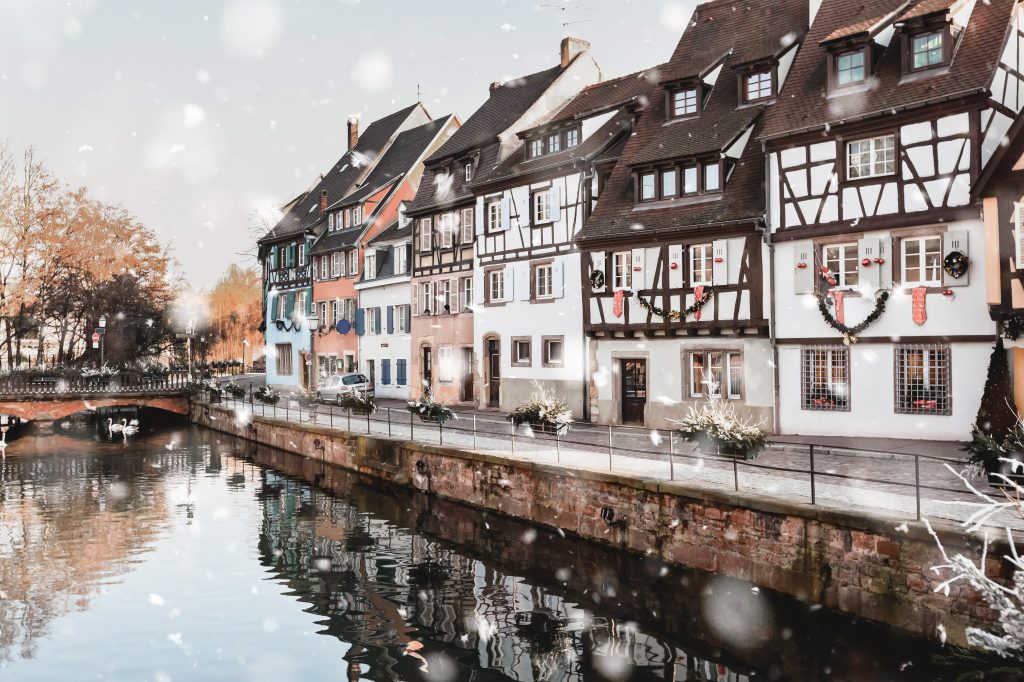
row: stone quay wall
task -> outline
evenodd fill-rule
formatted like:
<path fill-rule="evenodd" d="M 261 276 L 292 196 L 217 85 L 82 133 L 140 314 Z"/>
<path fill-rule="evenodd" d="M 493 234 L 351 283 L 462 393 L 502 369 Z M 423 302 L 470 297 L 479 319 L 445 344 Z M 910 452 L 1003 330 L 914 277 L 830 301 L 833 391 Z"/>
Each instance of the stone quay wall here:
<path fill-rule="evenodd" d="M 229 409 L 193 403 L 189 417 L 196 424 L 353 471 L 375 479 L 572 533 L 587 539 L 637 553 L 655 553 L 667 561 L 742 580 L 855 616 L 887 624 L 933 640 L 941 623 L 951 644 L 967 646 L 965 627 L 994 628 L 998 615 L 967 585 L 953 584 L 948 595 L 933 590 L 945 578 L 930 568 L 943 562 L 941 555 L 924 525 L 868 509 L 839 509 L 785 502 L 749 493 L 733 493 L 670 482 L 516 460 L 513 456 L 485 454 L 379 436 L 363 435 L 249 415 L 242 421 Z M 949 524 L 932 524 L 950 556 L 960 553 L 979 561 L 982 543 Z M 986 573 L 1008 583 L 1011 568 L 1002 558 L 1006 545 L 992 544 L 989 549 Z"/>

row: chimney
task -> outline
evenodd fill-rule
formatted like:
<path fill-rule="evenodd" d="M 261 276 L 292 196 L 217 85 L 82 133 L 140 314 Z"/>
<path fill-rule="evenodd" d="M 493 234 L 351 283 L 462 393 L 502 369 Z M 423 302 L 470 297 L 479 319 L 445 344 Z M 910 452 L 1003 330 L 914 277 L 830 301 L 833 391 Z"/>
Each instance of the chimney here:
<path fill-rule="evenodd" d="M 560 48 L 560 66 L 563 68 L 567 67 L 570 63 L 577 55 L 588 51 L 591 45 L 588 41 L 573 37 L 566 37 L 561 41 Z"/>
<path fill-rule="evenodd" d="M 320 212 L 322 213 L 326 211 L 328 206 L 328 192 L 325 188 L 321 193 L 320 200 Z"/>
<path fill-rule="evenodd" d="M 497 89 L 501 87 L 503 85 L 502 81 L 493 81 L 490 85 L 489 87 L 489 91 L 492 92 Z"/>
<path fill-rule="evenodd" d="M 358 140 L 359 132 L 359 118 L 356 116 L 350 116 L 347 123 L 348 131 L 348 149 L 351 150 L 355 147 Z"/>

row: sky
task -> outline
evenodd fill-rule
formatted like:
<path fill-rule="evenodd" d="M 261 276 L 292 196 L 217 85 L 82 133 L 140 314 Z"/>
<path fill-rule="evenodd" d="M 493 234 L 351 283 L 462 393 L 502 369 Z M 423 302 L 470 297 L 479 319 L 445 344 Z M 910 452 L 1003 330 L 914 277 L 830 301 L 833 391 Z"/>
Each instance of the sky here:
<path fill-rule="evenodd" d="M 347 117 L 357 113 L 364 125 L 416 101 L 418 86 L 427 109 L 435 118 L 454 111 L 463 121 L 486 99 L 489 84 L 546 69 L 558 62 L 559 41 L 567 34 L 587 39 L 606 79 L 667 61 L 690 15 L 694 0 L 233 0 L 0 0 L 0 136 L 19 150 L 33 145 L 52 172 L 73 186 L 86 186 L 99 199 L 125 206 L 169 244 L 191 286 L 210 287 L 231 262 L 251 263 L 253 213 L 283 204 L 313 183 L 345 150 Z"/>

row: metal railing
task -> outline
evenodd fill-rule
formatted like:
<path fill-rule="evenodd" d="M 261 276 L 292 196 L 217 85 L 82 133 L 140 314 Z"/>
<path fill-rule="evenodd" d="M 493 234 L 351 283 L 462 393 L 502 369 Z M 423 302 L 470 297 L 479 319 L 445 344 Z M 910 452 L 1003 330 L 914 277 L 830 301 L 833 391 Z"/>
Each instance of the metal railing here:
<path fill-rule="evenodd" d="M 75 373 L 66 372 L 52 375 L 41 373 L 12 374 L 0 377 L 0 396 L 69 395 L 111 393 L 162 393 L 183 391 L 188 387 L 189 379 L 188 372 L 178 371 L 154 374 L 132 371 L 123 371 L 107 375 Z"/>
<path fill-rule="evenodd" d="M 923 496 L 940 493 L 951 499 L 965 496 L 965 488 L 933 484 L 922 480 L 922 467 L 945 470 L 943 465 L 962 462 L 939 456 L 814 443 L 780 443 L 785 450 L 773 449 L 755 459 L 703 452 L 673 430 L 623 426 L 576 425 L 566 434 L 546 434 L 472 412 L 455 412 L 457 419 L 446 422 L 426 421 L 403 409 L 383 407 L 373 414 L 357 414 L 333 405 L 296 406 L 287 400 L 277 405 L 265 405 L 254 399 L 251 389 L 244 398 L 225 396 L 221 406 L 246 410 L 257 415 L 320 426 L 350 432 L 396 436 L 427 444 L 437 444 L 474 450 L 554 455 L 554 463 L 561 463 L 564 455 L 571 452 L 577 465 L 583 455 L 588 465 L 615 470 L 617 460 L 643 460 L 667 466 L 667 481 L 694 480 L 677 476 L 682 465 L 723 473 L 719 481 L 736 491 L 766 492 L 752 484 L 749 474 L 779 474 L 789 481 L 807 481 L 804 491 L 791 494 L 809 498 L 810 505 L 818 505 L 823 483 L 863 489 L 900 495 L 913 496 L 913 511 L 917 520 L 921 520 Z M 844 473 L 839 469 L 852 463 L 868 465 L 882 473 L 866 474 Z"/>

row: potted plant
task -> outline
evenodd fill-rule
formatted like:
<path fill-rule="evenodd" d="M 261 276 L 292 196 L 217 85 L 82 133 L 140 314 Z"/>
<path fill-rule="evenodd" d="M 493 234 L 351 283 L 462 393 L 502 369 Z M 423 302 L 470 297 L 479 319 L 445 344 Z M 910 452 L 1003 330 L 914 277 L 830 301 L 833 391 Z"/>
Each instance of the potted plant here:
<path fill-rule="evenodd" d="M 963 442 L 961 449 L 970 455 L 964 474 L 971 476 L 986 474 L 989 484 L 995 487 L 1007 486 L 1007 479 L 1024 484 L 1024 423 L 1019 421 L 1004 437 L 986 431 L 977 425 L 972 427 L 971 440 Z"/>
<path fill-rule="evenodd" d="M 736 413 L 733 405 L 713 394 L 708 401 L 699 407 L 691 406 L 687 415 L 682 420 L 671 420 L 679 425 L 677 430 L 684 439 L 696 443 L 700 451 L 706 455 L 726 455 L 751 459 L 771 443 L 761 425 L 749 419 L 741 419 Z"/>
<path fill-rule="evenodd" d="M 356 414 L 365 415 L 371 414 L 377 410 L 377 406 L 374 400 L 370 396 L 363 392 L 355 391 L 348 391 L 339 396 L 338 404 L 342 407 L 351 412 Z"/>
<path fill-rule="evenodd" d="M 245 397 L 246 391 L 245 387 L 234 381 L 231 381 L 226 384 L 224 388 L 228 394 L 237 399 L 241 399 Z"/>
<path fill-rule="evenodd" d="M 534 431 L 552 435 L 564 436 L 569 430 L 574 421 L 572 411 L 564 401 L 556 397 L 553 390 L 547 391 L 540 384 L 535 382 L 536 391 L 531 398 L 525 401 L 515 408 L 506 418 L 517 427 L 528 423 Z"/>
<path fill-rule="evenodd" d="M 419 415 L 421 421 L 443 424 L 450 419 L 457 419 L 455 413 L 445 404 L 435 401 L 431 391 L 425 390 L 422 395 L 418 400 L 409 401 L 407 408 L 411 413 Z"/>
<path fill-rule="evenodd" d="M 264 385 L 257 388 L 254 392 L 255 398 L 261 402 L 268 405 L 276 405 L 281 398 L 280 393 L 265 385 Z"/>

